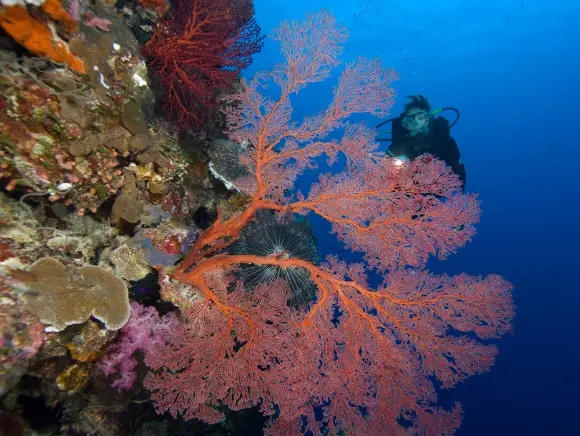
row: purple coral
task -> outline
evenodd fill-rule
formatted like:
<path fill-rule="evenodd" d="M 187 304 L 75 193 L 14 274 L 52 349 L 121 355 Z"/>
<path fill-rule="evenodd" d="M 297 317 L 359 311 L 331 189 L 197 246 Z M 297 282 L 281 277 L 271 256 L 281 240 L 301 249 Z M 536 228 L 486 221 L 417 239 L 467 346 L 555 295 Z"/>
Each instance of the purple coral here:
<path fill-rule="evenodd" d="M 82 8 L 80 3 L 79 0 L 70 0 L 69 3 L 68 12 L 71 17 L 74 21 L 79 22 L 81 17 L 81 10 Z"/>
<path fill-rule="evenodd" d="M 156 309 L 152 307 L 147 307 L 134 302 L 131 305 L 131 315 L 129 320 L 120 332 L 119 341 L 110 347 L 108 355 L 102 359 L 99 365 L 100 370 L 107 376 L 116 375 L 116 379 L 112 382 L 111 386 L 118 391 L 125 391 L 131 389 L 136 379 L 135 369 L 138 363 L 134 356 L 135 351 L 142 351 L 146 360 L 153 351 L 166 343 L 170 332 L 177 324 L 176 314 L 170 313 L 160 317 Z"/>
<path fill-rule="evenodd" d="M 110 32 L 110 30 L 108 26 L 112 24 L 110 20 L 93 16 L 85 22 L 85 25 L 92 28 L 102 30 L 106 32 Z"/>
<path fill-rule="evenodd" d="M 186 236 L 182 239 L 181 244 L 181 254 L 185 255 L 192 249 L 201 231 L 196 227 L 188 228 Z"/>

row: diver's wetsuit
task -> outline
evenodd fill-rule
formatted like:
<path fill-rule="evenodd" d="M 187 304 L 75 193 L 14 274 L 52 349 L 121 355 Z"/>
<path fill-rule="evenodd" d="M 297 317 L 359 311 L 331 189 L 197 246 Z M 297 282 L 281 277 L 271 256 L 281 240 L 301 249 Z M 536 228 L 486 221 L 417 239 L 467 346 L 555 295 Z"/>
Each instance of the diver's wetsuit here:
<path fill-rule="evenodd" d="M 392 143 L 388 150 L 389 154 L 396 156 L 405 156 L 411 160 L 413 160 L 420 155 L 425 153 L 429 153 L 444 161 L 459 177 L 463 184 L 463 189 L 465 189 L 466 175 L 465 165 L 460 160 L 460 152 L 456 142 L 450 135 L 449 121 L 443 117 L 439 117 L 431 119 L 429 132 L 427 135 L 411 136 L 409 131 L 402 126 L 402 116 L 392 120 Z"/>

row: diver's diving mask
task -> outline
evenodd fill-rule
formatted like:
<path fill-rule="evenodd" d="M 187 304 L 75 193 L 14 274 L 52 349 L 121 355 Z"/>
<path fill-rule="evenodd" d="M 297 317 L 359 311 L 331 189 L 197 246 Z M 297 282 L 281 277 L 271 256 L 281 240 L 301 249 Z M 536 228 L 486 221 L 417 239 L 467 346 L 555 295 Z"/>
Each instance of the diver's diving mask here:
<path fill-rule="evenodd" d="M 431 117 L 429 113 L 424 111 L 420 111 L 412 114 L 408 114 L 403 117 L 402 122 L 403 127 L 410 131 L 410 134 L 414 136 L 417 135 L 425 134 L 428 132 L 430 117 Z"/>

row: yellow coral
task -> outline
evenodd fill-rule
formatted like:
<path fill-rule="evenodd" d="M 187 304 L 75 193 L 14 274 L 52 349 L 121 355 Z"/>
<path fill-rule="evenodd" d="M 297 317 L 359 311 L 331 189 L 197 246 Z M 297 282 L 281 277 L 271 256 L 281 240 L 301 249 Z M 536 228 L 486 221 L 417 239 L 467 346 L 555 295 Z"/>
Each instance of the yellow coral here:
<path fill-rule="evenodd" d="M 129 169 L 133 172 L 138 180 L 145 180 L 151 182 L 158 183 L 162 183 L 165 181 L 163 177 L 155 172 L 155 168 L 152 162 L 147 164 L 140 165 L 130 164 Z"/>
<path fill-rule="evenodd" d="M 96 359 L 100 351 L 112 336 L 112 332 L 108 330 L 100 328 L 96 322 L 89 320 L 83 327 L 80 333 L 74 336 L 66 346 L 69 351 L 72 358 L 77 361 L 82 362 L 87 362 Z"/>
<path fill-rule="evenodd" d="M 151 271 L 144 257 L 142 250 L 137 247 L 131 247 L 127 245 L 121 245 L 110 254 L 109 258 L 110 262 L 114 265 L 118 274 L 125 279 L 131 281 L 137 281 L 142 279 L 148 275 Z"/>
<path fill-rule="evenodd" d="M 86 384 L 88 380 L 88 371 L 83 365 L 73 364 L 57 377 L 56 381 L 58 388 L 69 393 L 74 393 L 78 391 L 83 388 Z"/>
<path fill-rule="evenodd" d="M 65 63 L 72 69 L 80 73 L 84 72 L 83 62 L 71 53 L 66 43 L 59 38 L 51 25 L 37 20 L 30 15 L 26 9 L 20 6 L 9 6 L 4 8 L 0 13 L 0 25 L 20 44 L 36 55 L 43 57 L 48 57 L 58 63 Z M 47 0 L 42 8 L 45 13 L 54 19 L 63 23 L 68 30 L 73 30 L 76 25 L 67 13 L 62 9 L 62 5 L 56 0 Z"/>
<path fill-rule="evenodd" d="M 86 362 L 94 360 L 97 356 L 97 352 L 93 350 L 94 351 L 83 351 L 79 353 L 76 348 L 74 344 L 67 344 L 67 348 L 71 354 L 71 357 L 76 360 L 82 362 Z"/>

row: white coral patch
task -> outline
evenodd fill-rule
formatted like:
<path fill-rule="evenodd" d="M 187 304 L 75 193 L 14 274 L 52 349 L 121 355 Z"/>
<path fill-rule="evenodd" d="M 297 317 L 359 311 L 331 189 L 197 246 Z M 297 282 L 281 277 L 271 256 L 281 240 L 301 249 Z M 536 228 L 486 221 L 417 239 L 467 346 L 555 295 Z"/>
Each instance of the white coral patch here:
<path fill-rule="evenodd" d="M 218 173 L 212 165 L 210 161 L 209 168 L 209 169 L 213 176 L 224 183 L 225 187 L 229 190 L 235 190 L 239 192 L 241 190 L 240 189 L 236 187 L 233 183 L 229 181 L 224 177 Z"/>
<path fill-rule="evenodd" d="M 66 191 L 72 188 L 73 185 L 70 183 L 63 182 L 65 183 L 59 183 L 61 184 L 57 185 L 57 189 L 60 191 Z"/>

